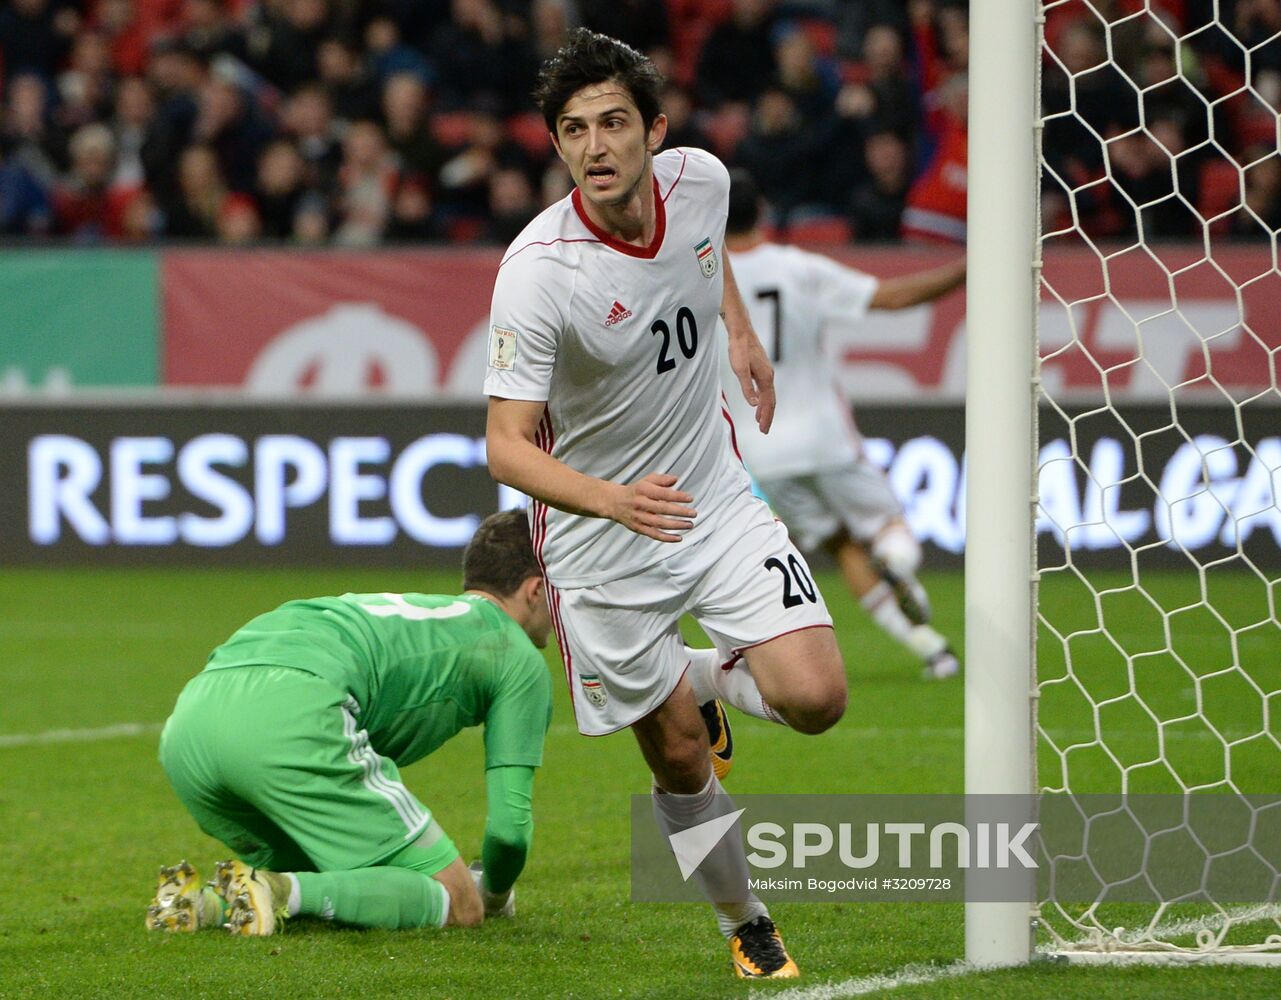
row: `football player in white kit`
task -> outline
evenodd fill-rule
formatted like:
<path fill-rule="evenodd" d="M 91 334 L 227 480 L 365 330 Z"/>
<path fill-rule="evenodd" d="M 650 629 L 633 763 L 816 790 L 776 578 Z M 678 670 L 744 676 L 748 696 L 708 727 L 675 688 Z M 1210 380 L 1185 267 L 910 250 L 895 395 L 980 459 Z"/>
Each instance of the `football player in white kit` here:
<path fill-rule="evenodd" d="M 493 294 L 487 375 L 489 467 L 495 478 L 530 495 L 534 545 L 545 569 L 552 612 L 578 727 L 586 735 L 602 735 L 630 726 L 652 773 L 655 817 L 667 836 L 734 812 L 712 766 L 711 749 L 728 756 L 728 730 L 717 700 L 807 733 L 819 733 L 839 721 L 847 701 L 846 676 L 827 610 L 802 557 L 764 503 L 752 495 L 719 384 L 719 354 L 726 351 L 754 423 L 768 431 L 774 408 L 771 369 L 735 287 L 723 247 L 730 178 L 713 155 L 693 148 L 660 152 L 667 127 L 658 100 L 662 79 L 646 57 L 616 40 L 581 28 L 541 70 L 536 98 L 576 190 L 538 216 L 505 252 Z M 738 976 L 786 978 L 799 974 L 762 902 L 750 892 L 741 835 L 734 831 L 714 848 L 695 875 L 727 939 Z M 686 611 L 698 620 L 716 648 L 695 651 L 683 645 L 677 622 Z"/>
<path fill-rule="evenodd" d="M 906 308 L 935 300 L 964 283 L 966 271 L 964 258 L 932 270 L 881 280 L 802 249 L 767 242 L 760 227 L 761 201 L 756 185 L 745 171 L 734 170 L 726 235 L 738 286 L 774 365 L 778 415 L 768 437 L 747 424 L 739 431 L 738 442 L 745 464 L 804 552 L 823 547 L 834 556 L 849 587 L 875 623 L 923 660 L 925 677 L 945 679 L 958 673 L 958 662 L 947 640 L 931 626 L 929 600 L 916 575 L 922 553 L 885 474 L 866 458 L 849 403 L 835 381 L 823 341 L 824 325 L 833 319 L 858 320 L 870 310 Z M 733 394 L 726 394 L 731 415 L 741 423 L 749 411 Z M 724 365 L 723 382 L 728 388 L 734 381 L 732 372 Z"/>

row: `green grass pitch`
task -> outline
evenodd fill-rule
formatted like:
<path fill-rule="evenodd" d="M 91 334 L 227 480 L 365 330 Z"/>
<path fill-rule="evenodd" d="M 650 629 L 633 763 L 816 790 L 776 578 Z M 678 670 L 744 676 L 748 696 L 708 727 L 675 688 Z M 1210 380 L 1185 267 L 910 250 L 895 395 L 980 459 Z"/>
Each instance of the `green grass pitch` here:
<path fill-rule="evenodd" d="M 158 729 L 180 689 L 214 645 L 250 616 L 288 598 L 349 590 L 453 590 L 456 573 L 299 571 L 7 570 L 0 579 L 0 818 L 6 839 L 0 897 L 0 997 L 225 997 L 658 998 L 718 998 L 777 993 L 797 984 L 745 984 L 733 979 L 724 945 L 705 907 L 629 903 L 627 796 L 648 790 L 647 773 L 628 733 L 591 741 L 576 734 L 554 649 L 557 705 L 535 794 L 536 830 L 533 856 L 518 889 L 518 917 L 469 932 L 361 932 L 301 921 L 273 939 L 235 939 L 223 934 L 168 936 L 144 932 L 143 917 L 157 866 L 186 857 L 203 870 L 226 851 L 200 833 L 177 803 L 155 758 Z M 922 682 L 914 662 L 869 626 L 832 575 L 820 575 L 850 670 L 850 712 L 835 730 L 814 739 L 736 716 L 736 765 L 727 786 L 734 792 L 954 792 L 962 790 L 962 684 Z M 948 964 L 963 956 L 962 908 L 956 904 L 789 905 L 772 908 L 804 973 L 801 997 L 849 995 L 817 988 L 917 964 Z M 1280 971 L 1235 968 L 1083 970 L 1042 966 L 895 988 L 894 998 L 1045 998 L 1276 997 Z M 473 730 L 406 772 L 406 781 L 433 810 L 469 858 L 478 852 L 484 808 L 480 733 Z M 1084 633 L 1069 643 L 1077 670 L 1107 698 L 1117 650 L 1088 636 L 1093 606 L 1069 580 L 1048 579 L 1041 600 L 1066 630 Z M 1202 680 L 1206 716 L 1258 733 L 1263 715 L 1257 693 L 1212 677 Z M 1239 634 L 1241 656 L 1266 691 L 1280 688 L 1276 625 Z M 940 627 L 960 645 L 963 638 L 960 574 L 925 574 Z M 1219 662 L 1224 625 L 1190 611 L 1180 640 L 1190 664 Z M 1216 607 L 1252 620 L 1262 586 L 1256 577 L 1217 579 Z M 1140 599 L 1119 639 L 1128 653 L 1160 639 L 1160 615 Z M 1065 691 L 1055 730 L 1070 742 L 1088 739 L 1089 713 Z M 1277 791 L 1277 760 L 1260 752 L 1234 765 L 1260 791 Z M 1194 600 L 1195 579 L 1157 578 L 1151 592 L 1168 610 Z M 1140 759 L 1147 749 L 1142 718 L 1118 716 L 1118 753 Z M 1185 705 L 1198 682 L 1167 672 L 1150 697 Z M 1109 766 L 1086 746 L 1072 762 L 1080 780 L 1103 779 Z M 1221 753 L 1189 757 L 1188 767 L 1223 768 Z M 1042 660 L 1049 677 L 1063 666 L 1061 651 Z"/>

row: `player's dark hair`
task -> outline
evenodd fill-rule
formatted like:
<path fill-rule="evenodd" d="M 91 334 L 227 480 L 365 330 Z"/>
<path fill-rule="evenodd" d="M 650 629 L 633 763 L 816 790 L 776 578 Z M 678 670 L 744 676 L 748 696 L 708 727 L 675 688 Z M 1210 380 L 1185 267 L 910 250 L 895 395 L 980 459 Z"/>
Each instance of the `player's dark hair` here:
<path fill-rule="evenodd" d="M 466 547 L 463 556 L 463 590 L 483 590 L 498 597 L 507 597 L 516 591 L 525 580 L 532 576 L 542 576 L 542 571 L 533 549 L 528 518 L 523 510 L 509 510 L 490 515 L 482 522 Z"/>
<path fill-rule="evenodd" d="M 541 66 L 533 96 L 550 131 L 555 133 L 557 119 L 572 96 L 584 87 L 614 80 L 627 90 L 640 113 L 644 125 L 647 131 L 661 112 L 660 94 L 665 81 L 651 60 L 637 50 L 614 38 L 582 27 L 570 33 L 567 43 Z"/>
<path fill-rule="evenodd" d="M 730 190 L 726 231 L 727 235 L 741 235 L 749 232 L 756 227 L 760 219 L 761 207 L 761 197 L 759 189 L 751 175 L 743 168 L 735 168 L 730 171 Z"/>

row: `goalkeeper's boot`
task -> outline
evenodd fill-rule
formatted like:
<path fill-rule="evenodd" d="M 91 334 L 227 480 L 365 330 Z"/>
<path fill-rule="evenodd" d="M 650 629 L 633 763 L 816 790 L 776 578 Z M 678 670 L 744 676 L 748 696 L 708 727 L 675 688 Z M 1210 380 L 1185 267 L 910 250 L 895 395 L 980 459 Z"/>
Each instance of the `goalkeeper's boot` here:
<path fill-rule="evenodd" d="M 715 699 L 700 706 L 700 711 L 708 732 L 713 770 L 717 780 L 723 780 L 731 770 L 733 762 L 733 741 L 732 732 L 727 715 L 721 702 Z"/>
<path fill-rule="evenodd" d="M 287 906 L 290 887 L 289 880 L 283 875 L 252 867 L 238 860 L 218 862 L 213 887 L 227 904 L 225 926 L 231 933 L 248 936 L 268 936 L 282 931 L 287 914 Z"/>
<path fill-rule="evenodd" d="M 768 916 L 760 916 L 738 928 L 730 941 L 730 948 L 736 973 L 739 978 L 759 979 L 770 978 L 782 979 L 799 977 L 800 973 L 796 963 L 788 954 L 776 927 Z"/>
<path fill-rule="evenodd" d="M 146 929 L 170 932 L 190 932 L 218 927 L 222 925 L 224 908 L 221 900 L 211 885 L 201 884 L 198 872 L 184 859 L 176 865 L 161 867 L 155 897 L 147 909 L 145 923 Z"/>
<path fill-rule="evenodd" d="M 945 647 L 943 650 L 929 657 L 926 662 L 923 672 L 925 679 L 943 680 L 958 675 L 960 669 L 959 660 L 950 647 Z"/>

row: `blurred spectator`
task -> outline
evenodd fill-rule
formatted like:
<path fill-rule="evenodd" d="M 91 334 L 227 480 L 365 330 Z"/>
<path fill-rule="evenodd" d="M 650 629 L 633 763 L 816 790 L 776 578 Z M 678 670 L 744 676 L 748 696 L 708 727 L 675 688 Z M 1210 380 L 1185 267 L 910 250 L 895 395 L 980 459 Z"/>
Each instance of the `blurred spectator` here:
<path fill-rule="evenodd" d="M 227 196 L 227 192 L 215 152 L 207 146 L 197 145 L 187 148 L 182 154 L 178 169 L 178 197 L 167 209 L 165 231 L 167 236 L 183 239 L 211 239 L 216 235 L 218 215 Z"/>
<path fill-rule="evenodd" d="M 45 83 L 35 75 L 25 74 L 12 78 L 7 89 L 7 100 L 0 141 L 8 151 L 8 160 L 21 165 L 43 189 L 50 190 L 57 181 L 67 158 L 65 134 L 53 124 L 48 108 L 48 91 Z"/>
<path fill-rule="evenodd" d="M 312 191 L 302 198 L 293 220 L 293 241 L 299 244 L 309 246 L 323 244 L 330 236 L 330 214 L 326 201 L 319 193 Z"/>
<path fill-rule="evenodd" d="M 68 67 L 58 75 L 56 86 L 59 99 L 56 117 L 60 126 L 69 133 L 86 124 L 104 120 L 111 114 L 113 78 L 109 41 L 106 36 L 95 31 L 87 30 L 76 36 L 72 46 Z"/>
<path fill-rule="evenodd" d="M 662 106 L 668 120 L 668 126 L 664 147 L 669 149 L 683 147 L 705 149 L 710 149 L 712 144 L 709 136 L 699 125 L 695 116 L 695 106 L 693 98 L 689 90 L 679 85 L 669 83 L 664 90 L 662 96 Z"/>
<path fill-rule="evenodd" d="M 327 0 L 280 0 L 254 8 L 259 18 L 248 35 L 248 57 L 253 68 L 279 88 L 288 92 L 317 77 L 317 51 L 329 31 L 329 8 Z"/>
<path fill-rule="evenodd" d="M 422 52 L 404 42 L 397 22 L 390 17 L 375 17 L 364 30 L 375 87 L 384 82 L 391 76 L 403 73 L 413 74 L 426 81 L 432 79 L 432 68 Z M 352 47 L 347 48 L 351 66 L 360 66 L 359 54 Z"/>
<path fill-rule="evenodd" d="M 146 81 L 138 77 L 129 77 L 121 80 L 116 90 L 114 113 L 112 124 L 117 150 L 116 171 L 112 182 L 117 186 L 141 188 L 147 181 L 143 152 L 155 115 L 155 106 L 151 91 Z"/>
<path fill-rule="evenodd" d="M 1117 130 L 1124 131 L 1137 125 L 1136 93 L 1107 58 L 1101 33 L 1091 23 L 1077 22 L 1061 33 L 1056 59 L 1046 62 L 1043 81 L 1042 102 L 1047 119 L 1042 140 L 1046 159 L 1059 174 L 1078 183 L 1093 175 L 1102 165 L 1102 136 Z"/>
<path fill-rule="evenodd" d="M 1172 180 L 1171 155 L 1182 151 L 1182 140 L 1175 122 L 1167 121 L 1153 124 L 1152 132 L 1135 131 L 1110 139 L 1107 145 L 1107 155 L 1115 187 L 1117 228 L 1105 235 L 1133 238 L 1139 231 L 1141 221 L 1144 240 L 1159 239 L 1190 232 L 1195 220 L 1189 205 L 1197 203 L 1188 170 L 1180 171 L 1181 190 L 1176 192 Z M 1187 205 L 1174 196 L 1181 192 L 1187 200 Z M 1153 137 L 1160 136 L 1161 143 Z"/>
<path fill-rule="evenodd" d="M 853 192 L 850 198 L 849 212 L 856 239 L 861 242 L 898 240 L 910 179 L 910 154 L 907 145 L 896 132 L 883 131 L 868 135 L 864 152 L 868 176 Z"/>
<path fill-rule="evenodd" d="M 340 169 L 337 201 L 338 223 L 334 236 L 335 243 L 347 246 L 371 246 L 380 242 L 388 225 L 391 211 L 391 203 L 398 181 L 394 158 L 388 148 L 381 128 L 372 121 L 353 122 L 343 142 L 343 162 Z"/>
<path fill-rule="evenodd" d="M 832 64 L 820 61 L 806 33 L 797 27 L 783 33 L 774 49 L 777 69 L 776 81 L 778 86 L 788 93 L 807 127 L 814 127 L 828 122 L 833 113 L 835 96 L 839 87 L 839 78 Z"/>
<path fill-rule="evenodd" d="M 429 54 L 432 63 L 436 68 L 439 103 L 443 109 L 457 110 L 478 99 L 495 101 L 505 114 L 526 109 L 535 78 L 537 68 L 530 48 L 511 36 L 501 10 L 493 0 L 452 0 L 452 19 L 438 30 L 433 38 Z"/>
<path fill-rule="evenodd" d="M 217 238 L 220 243 L 234 245 L 246 245 L 257 241 L 262 233 L 262 226 L 258 211 L 252 198 L 243 194 L 232 194 L 225 198 L 219 208 L 216 221 Z"/>
<path fill-rule="evenodd" d="M 751 131 L 738 148 L 737 162 L 754 177 L 762 193 L 778 213 L 780 223 L 786 225 L 792 215 L 813 201 L 817 193 L 814 189 L 819 176 L 812 166 L 822 160 L 824 137 L 820 132 L 805 129 L 803 119 L 788 92 L 772 85 L 760 97 Z"/>
<path fill-rule="evenodd" d="M 25 165 L 5 156 L 3 145 L 0 145 L 0 236 L 42 236 L 47 234 L 52 226 L 52 208 L 47 191 Z"/>
<path fill-rule="evenodd" d="M 305 164 L 307 186 L 326 191 L 333 189 L 342 160 L 340 132 L 333 119 L 331 103 L 327 93 L 321 86 L 314 84 L 301 88 L 287 101 L 283 116 L 286 133 L 293 141 Z"/>
<path fill-rule="evenodd" d="M 507 136 L 497 109 L 489 102 L 481 101 L 468 112 L 468 139 L 464 146 L 454 151 L 439 172 L 438 203 L 447 220 L 468 219 L 485 220 L 488 212 L 490 178 L 501 167 L 528 170 L 528 161 L 524 150 Z"/>
<path fill-rule="evenodd" d="M 259 161 L 254 193 L 260 222 L 260 236 L 271 240 L 286 240 L 291 236 L 298 208 L 307 190 L 305 183 L 306 166 L 296 147 L 287 140 L 277 139 L 267 146 Z"/>
<path fill-rule="evenodd" d="M 212 147 L 217 154 L 222 175 L 231 191 L 246 192 L 252 189 L 256 175 L 259 154 L 273 134 L 273 129 L 239 85 L 218 75 L 211 75 L 200 92 L 198 114 L 193 131 L 194 140 Z"/>
<path fill-rule="evenodd" d="M 905 56 L 903 38 L 897 29 L 885 24 L 876 24 L 869 28 L 864 38 L 861 63 L 856 67 L 855 78 L 842 92 L 841 97 L 847 102 L 855 101 L 857 110 L 853 116 L 863 119 L 873 131 L 895 131 L 906 139 L 916 132 L 919 101 L 911 81 Z"/>
<path fill-rule="evenodd" d="M 120 238 L 126 243 L 140 243 L 149 242 L 162 235 L 164 227 L 163 216 L 150 192 L 143 188 L 125 190 L 121 220 L 121 231 Z"/>
<path fill-rule="evenodd" d="M 539 64 L 554 56 L 561 46 L 565 44 L 570 29 L 576 26 L 570 0 L 533 0 L 530 8 L 531 54 L 534 63 Z M 651 12 L 656 10 L 661 19 L 663 15 L 662 6 L 650 8 Z"/>
<path fill-rule="evenodd" d="M 334 116 L 346 122 L 375 117 L 378 111 L 379 96 L 376 82 L 370 77 L 354 42 L 344 36 L 336 36 L 326 39 L 319 47 L 319 79 L 328 97 Z"/>
<path fill-rule="evenodd" d="M 399 170 L 424 178 L 434 188 L 445 154 L 431 134 L 428 117 L 429 97 L 426 85 L 418 75 L 410 72 L 400 72 L 387 79 L 382 93 L 382 110 L 388 143 L 397 157 Z"/>
<path fill-rule="evenodd" d="M 6 83 L 19 74 L 33 74 L 50 83 L 65 58 L 80 23 L 79 14 L 71 4 L 46 0 L 10 0 L 0 11 L 0 61 Z"/>
<path fill-rule="evenodd" d="M 183 44 L 200 58 L 207 61 L 220 54 L 230 55 L 242 61 L 248 58 L 248 46 L 244 31 L 234 22 L 227 11 L 226 0 L 183 0 L 182 17 L 183 28 L 179 37 Z"/>
<path fill-rule="evenodd" d="M 844 61 L 855 62 L 867 59 L 867 47 L 866 36 L 873 26 L 890 26 L 901 34 L 907 33 L 909 26 L 908 9 L 912 5 L 901 0 L 863 0 L 859 3 L 833 3 L 831 12 L 837 27 L 836 54 Z"/>
<path fill-rule="evenodd" d="M 121 237 L 125 192 L 110 189 L 110 181 L 115 167 L 115 143 L 109 127 L 98 123 L 84 126 L 74 133 L 69 144 L 71 166 L 67 177 L 53 190 L 54 231 L 81 243 L 98 243 L 109 237 Z"/>
<path fill-rule="evenodd" d="M 392 218 L 387 234 L 388 241 L 402 243 L 416 243 L 445 240 L 448 234 L 434 208 L 430 187 L 425 179 L 411 175 L 401 179 L 397 189 L 392 208 Z"/>
<path fill-rule="evenodd" d="M 207 75 L 204 63 L 183 45 L 175 42 L 160 42 L 154 48 L 148 76 L 156 104 L 156 111 L 142 150 L 142 155 L 149 187 L 166 213 L 179 198 L 178 170 L 184 149 L 192 143 L 199 106 L 200 93 Z"/>
<path fill-rule="evenodd" d="M 99 0 L 96 9 L 95 27 L 107 36 L 111 51 L 112 64 L 116 72 L 125 76 L 140 76 L 145 73 L 147 64 L 147 33 L 138 12 L 134 0 Z"/>
<path fill-rule="evenodd" d="M 697 68 L 698 93 L 709 103 L 720 103 L 724 101 L 754 101 L 773 77 L 776 69 L 771 34 L 775 21 L 774 0 L 734 0 L 731 18 L 718 25 L 705 42 Z"/>
<path fill-rule="evenodd" d="M 943 85 L 939 109 L 939 132 L 932 160 L 910 188 L 903 218 L 903 232 L 905 236 L 936 242 L 964 244 L 966 237 L 968 162 L 967 135 L 968 111 L 968 87 L 964 74 L 956 74 Z"/>
<path fill-rule="evenodd" d="M 538 213 L 541 207 L 535 198 L 533 187 L 525 173 L 517 169 L 506 168 L 496 171 L 491 179 L 489 190 L 489 223 L 482 236 L 483 241 L 505 246 L 513 242 Z"/>

